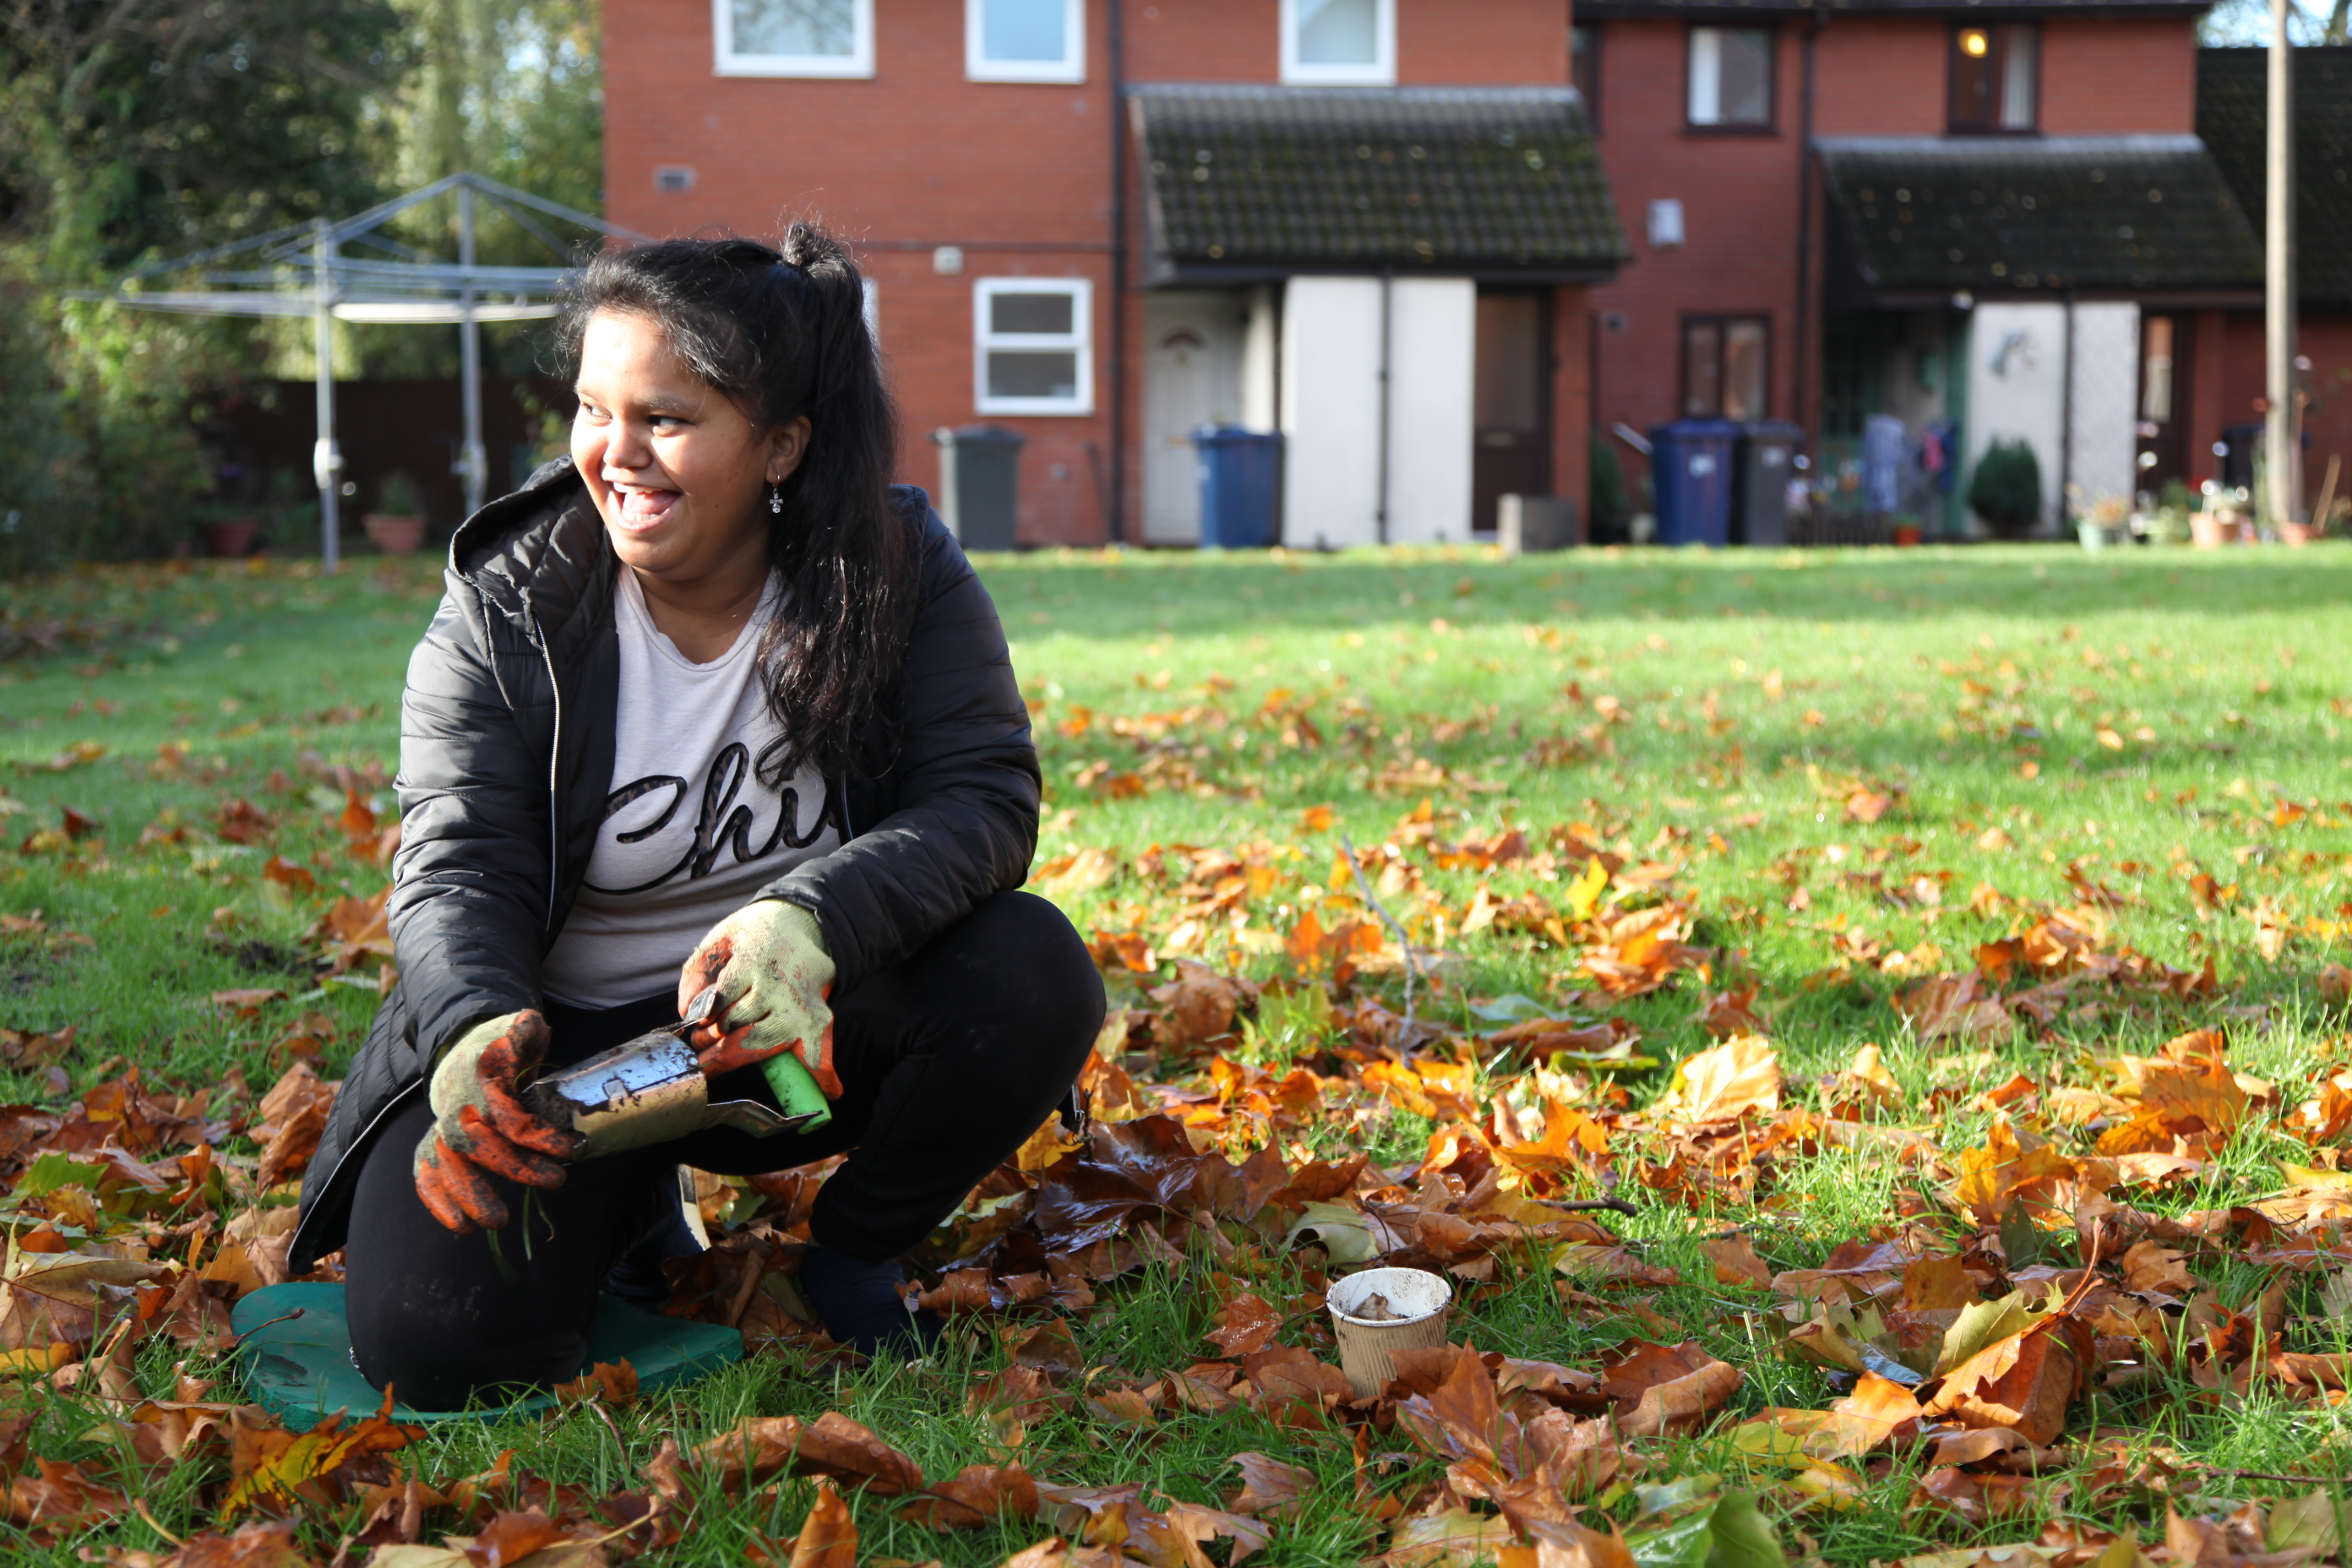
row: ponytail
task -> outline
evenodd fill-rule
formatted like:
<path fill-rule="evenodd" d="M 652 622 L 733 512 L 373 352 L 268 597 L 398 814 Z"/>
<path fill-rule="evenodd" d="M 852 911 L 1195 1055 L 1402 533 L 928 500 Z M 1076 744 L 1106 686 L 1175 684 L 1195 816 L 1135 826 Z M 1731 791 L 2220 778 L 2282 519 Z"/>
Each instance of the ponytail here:
<path fill-rule="evenodd" d="M 820 227 L 795 222 L 776 248 L 749 239 L 670 240 L 600 253 L 583 267 L 567 299 L 558 338 L 567 363 L 575 366 L 588 319 L 604 310 L 651 319 L 687 369 L 768 428 L 807 416 L 812 432 L 803 460 L 782 485 L 769 527 L 769 558 L 786 592 L 759 647 L 768 708 L 782 732 L 759 757 L 759 777 L 776 788 L 806 764 L 831 777 L 868 777 L 887 770 L 897 741 L 893 718 L 915 601 L 916 523 L 891 504 L 897 418 L 866 319 L 864 281 L 845 246 Z"/>

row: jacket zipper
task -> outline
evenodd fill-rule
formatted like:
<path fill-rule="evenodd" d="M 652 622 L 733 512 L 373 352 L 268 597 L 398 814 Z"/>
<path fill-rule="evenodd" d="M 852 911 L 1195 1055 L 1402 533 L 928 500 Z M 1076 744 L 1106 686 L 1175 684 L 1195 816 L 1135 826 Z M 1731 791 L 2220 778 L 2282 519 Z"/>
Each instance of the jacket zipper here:
<path fill-rule="evenodd" d="M 560 766 L 562 738 L 562 702 L 560 684 L 548 642 L 533 614 L 530 622 L 532 637 L 539 645 L 551 682 L 551 704 L 553 715 L 553 742 L 551 752 L 548 786 L 550 807 L 549 838 L 550 864 L 546 913 L 543 922 L 544 941 L 551 942 L 555 936 L 555 910 L 560 876 L 561 828 L 558 819 L 560 805 Z"/>

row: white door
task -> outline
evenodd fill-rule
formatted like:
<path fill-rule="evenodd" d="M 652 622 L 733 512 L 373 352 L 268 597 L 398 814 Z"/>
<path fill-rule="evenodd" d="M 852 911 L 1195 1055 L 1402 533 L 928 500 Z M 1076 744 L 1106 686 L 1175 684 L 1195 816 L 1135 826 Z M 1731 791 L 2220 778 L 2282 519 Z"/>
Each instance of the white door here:
<path fill-rule="evenodd" d="M 1144 540 L 1150 544 L 1197 544 L 1201 530 L 1199 482 L 1192 433 L 1203 424 L 1235 424 L 1241 419 L 1240 371 L 1245 299 L 1240 294 L 1217 292 L 1159 292 L 1147 295 L 1143 424 L 1144 453 Z"/>

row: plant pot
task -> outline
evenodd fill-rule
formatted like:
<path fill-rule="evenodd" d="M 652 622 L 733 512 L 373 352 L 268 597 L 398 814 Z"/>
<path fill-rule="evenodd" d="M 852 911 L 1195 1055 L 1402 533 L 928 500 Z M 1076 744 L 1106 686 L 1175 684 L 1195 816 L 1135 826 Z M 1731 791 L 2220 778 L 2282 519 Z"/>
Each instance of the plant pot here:
<path fill-rule="evenodd" d="M 2291 547 L 2303 548 L 2319 536 L 2317 529 L 2311 524 L 2290 521 L 2280 524 L 2281 542 Z"/>
<path fill-rule="evenodd" d="M 1898 547 L 1915 547 L 1922 543 L 1925 531 L 1921 525 L 1912 524 L 1895 524 L 1891 530 L 1892 543 Z"/>
<path fill-rule="evenodd" d="M 242 558 L 251 553 L 261 527 L 260 519 L 242 518 L 205 523 L 203 527 L 205 553 L 213 558 L 228 559 Z"/>
<path fill-rule="evenodd" d="M 367 537 L 380 552 L 389 555 L 409 555 L 417 552 L 424 541 L 425 521 L 421 515 L 370 513 L 363 516 L 362 524 Z"/>
<path fill-rule="evenodd" d="M 2192 544 L 2199 549 L 2215 549 L 2239 542 L 2239 530 L 2237 520 L 2230 515 L 2200 511 L 2191 514 L 2189 520 Z"/>

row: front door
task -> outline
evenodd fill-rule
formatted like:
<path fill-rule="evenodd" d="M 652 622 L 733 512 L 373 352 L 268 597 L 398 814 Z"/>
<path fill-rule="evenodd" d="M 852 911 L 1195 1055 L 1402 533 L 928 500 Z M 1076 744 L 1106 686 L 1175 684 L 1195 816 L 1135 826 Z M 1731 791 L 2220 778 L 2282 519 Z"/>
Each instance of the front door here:
<path fill-rule="evenodd" d="M 1240 416 L 1240 363 L 1245 301 L 1242 294 L 1213 292 L 1158 292 L 1146 296 L 1143 428 L 1144 540 L 1149 544 L 1197 544 L 1201 531 L 1200 489 L 1192 433 L 1203 425 L 1238 423 Z"/>
<path fill-rule="evenodd" d="M 1549 329 L 1549 296 L 1538 291 L 1480 291 L 1476 300 L 1472 527 L 1482 533 L 1497 528 L 1497 500 L 1505 494 L 1544 495 L 1550 493 L 1551 477 L 1546 342 Z"/>
<path fill-rule="evenodd" d="M 2137 393 L 2137 489 L 2159 494 L 2167 480 L 2190 479 L 2184 404 L 2191 373 L 2188 353 L 2191 320 L 2187 314 L 2143 313 L 2140 323 L 2140 359 Z"/>

